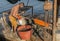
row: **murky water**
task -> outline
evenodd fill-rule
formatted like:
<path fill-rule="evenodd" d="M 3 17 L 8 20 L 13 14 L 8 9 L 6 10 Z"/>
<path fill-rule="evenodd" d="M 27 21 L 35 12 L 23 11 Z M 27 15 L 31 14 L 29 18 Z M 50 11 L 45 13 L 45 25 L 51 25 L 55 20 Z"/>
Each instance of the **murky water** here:
<path fill-rule="evenodd" d="M 43 9 L 44 2 L 42 2 L 35 0 L 29 0 L 29 1 L 28 5 L 31 6 L 35 7 L 34 8 L 34 12 L 38 12 L 37 13 L 41 10 L 41 13 L 44 12 Z M 5 11 L 12 8 L 14 5 L 17 5 L 15 4 L 11 4 L 5 0 L 0 0 L 0 12 Z M 28 0 L 22 0 L 20 1 L 16 4 L 21 3 L 19 2 L 24 2 L 25 5 L 27 5 Z M 1 4 L 2 4 L 2 5 L 1 6 Z"/>

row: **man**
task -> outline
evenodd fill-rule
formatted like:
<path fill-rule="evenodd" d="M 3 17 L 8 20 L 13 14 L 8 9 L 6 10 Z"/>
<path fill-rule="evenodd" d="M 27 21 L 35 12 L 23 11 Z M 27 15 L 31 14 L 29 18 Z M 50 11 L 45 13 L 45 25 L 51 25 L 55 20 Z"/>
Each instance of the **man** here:
<path fill-rule="evenodd" d="M 16 20 L 16 19 L 20 19 L 21 17 L 19 13 L 18 12 L 20 8 L 24 7 L 24 3 L 20 3 L 20 4 L 14 6 L 11 10 L 11 12 L 9 16 L 10 21 L 12 25 L 13 31 L 16 31 L 17 24 L 18 24 Z"/>

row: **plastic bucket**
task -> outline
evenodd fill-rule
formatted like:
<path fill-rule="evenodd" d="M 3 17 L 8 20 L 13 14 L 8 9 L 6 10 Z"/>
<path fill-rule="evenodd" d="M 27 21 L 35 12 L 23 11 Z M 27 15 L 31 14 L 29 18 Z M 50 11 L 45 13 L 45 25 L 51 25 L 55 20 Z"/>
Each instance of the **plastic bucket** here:
<path fill-rule="evenodd" d="M 31 26 L 29 25 L 25 25 L 23 26 L 18 26 L 17 29 L 17 33 L 19 37 L 23 40 L 27 40 L 31 38 L 32 34 Z"/>

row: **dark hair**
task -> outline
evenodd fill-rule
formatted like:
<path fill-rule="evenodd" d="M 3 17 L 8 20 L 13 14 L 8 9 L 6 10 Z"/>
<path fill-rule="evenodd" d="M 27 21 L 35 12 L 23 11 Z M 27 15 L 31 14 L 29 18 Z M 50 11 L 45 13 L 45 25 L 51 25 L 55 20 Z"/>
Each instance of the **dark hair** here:
<path fill-rule="evenodd" d="M 18 4 L 21 5 L 21 3 L 24 7 L 24 3 L 22 2 Z"/>

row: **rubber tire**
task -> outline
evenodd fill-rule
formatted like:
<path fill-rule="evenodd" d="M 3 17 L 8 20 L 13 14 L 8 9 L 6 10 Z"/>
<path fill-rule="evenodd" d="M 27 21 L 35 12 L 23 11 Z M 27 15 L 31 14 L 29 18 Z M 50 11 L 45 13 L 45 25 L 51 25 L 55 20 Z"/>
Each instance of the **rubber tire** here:
<path fill-rule="evenodd" d="M 44 0 L 37 0 L 40 1 L 46 1 Z"/>
<path fill-rule="evenodd" d="M 14 4 L 18 2 L 20 0 L 7 0 L 9 3 Z"/>

